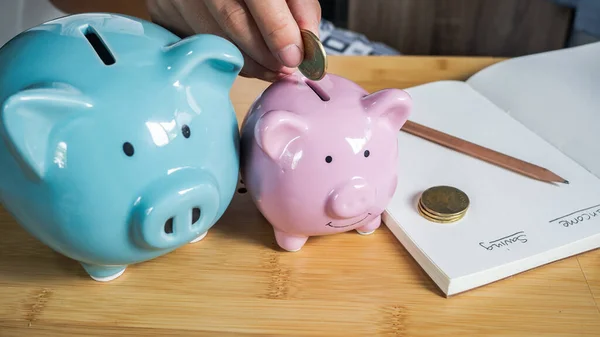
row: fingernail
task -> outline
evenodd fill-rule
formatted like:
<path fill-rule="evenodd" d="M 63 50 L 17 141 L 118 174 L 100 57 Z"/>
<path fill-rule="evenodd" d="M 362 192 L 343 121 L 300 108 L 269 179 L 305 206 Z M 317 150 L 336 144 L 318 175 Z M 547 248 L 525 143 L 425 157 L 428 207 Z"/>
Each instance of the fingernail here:
<path fill-rule="evenodd" d="M 302 61 L 303 57 L 299 47 L 294 44 L 292 44 L 285 47 L 278 52 L 278 57 L 279 55 L 280 60 L 285 66 L 290 67 L 295 67 L 299 65 Z"/>

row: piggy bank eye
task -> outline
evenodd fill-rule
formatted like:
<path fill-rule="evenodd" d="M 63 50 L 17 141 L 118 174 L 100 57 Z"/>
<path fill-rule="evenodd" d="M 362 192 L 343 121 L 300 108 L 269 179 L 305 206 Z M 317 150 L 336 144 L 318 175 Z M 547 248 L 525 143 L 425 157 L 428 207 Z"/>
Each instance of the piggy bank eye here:
<path fill-rule="evenodd" d="M 132 144 L 128 142 L 125 142 L 123 145 L 123 152 L 129 157 L 133 156 L 134 154 L 134 148 Z"/>
<path fill-rule="evenodd" d="M 191 134 L 191 131 L 188 125 L 183 125 L 181 131 L 182 129 L 182 133 L 185 138 L 189 138 Z"/>
<path fill-rule="evenodd" d="M 326 156 L 325 160 L 327 163 L 331 163 L 332 161 L 332 157 L 330 156 Z"/>
<path fill-rule="evenodd" d="M 369 150 L 365 150 L 364 153 L 364 157 L 369 157 L 370 153 L 370 151 Z"/>

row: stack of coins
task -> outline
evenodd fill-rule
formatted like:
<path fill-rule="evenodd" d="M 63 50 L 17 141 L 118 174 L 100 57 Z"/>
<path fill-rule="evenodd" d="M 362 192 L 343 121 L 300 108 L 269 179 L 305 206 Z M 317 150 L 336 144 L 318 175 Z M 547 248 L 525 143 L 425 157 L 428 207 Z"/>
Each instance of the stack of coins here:
<path fill-rule="evenodd" d="M 462 191 L 454 187 L 448 186 L 435 186 L 426 190 L 422 193 L 417 206 L 420 215 L 430 221 L 438 223 L 453 223 L 463 218 L 469 207 L 470 201 L 467 195 Z"/>
<path fill-rule="evenodd" d="M 321 79 L 325 76 L 327 68 L 327 57 L 325 49 L 317 36 L 313 33 L 307 30 L 301 29 L 301 35 L 303 40 L 304 50 L 304 57 L 302 62 L 298 67 L 299 71 L 308 79 L 316 81 Z"/>

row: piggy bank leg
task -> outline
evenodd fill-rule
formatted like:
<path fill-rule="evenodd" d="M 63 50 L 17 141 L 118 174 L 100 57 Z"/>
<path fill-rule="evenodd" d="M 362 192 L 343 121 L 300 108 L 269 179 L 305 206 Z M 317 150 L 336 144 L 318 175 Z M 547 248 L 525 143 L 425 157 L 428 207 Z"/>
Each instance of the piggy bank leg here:
<path fill-rule="evenodd" d="M 207 235 L 208 231 L 202 234 L 198 237 L 190 242 L 191 244 L 192 242 L 192 244 L 200 241 Z"/>
<path fill-rule="evenodd" d="M 281 248 L 290 252 L 295 252 L 300 250 L 304 245 L 309 238 L 305 236 L 294 236 L 276 229 L 274 231 L 276 240 L 278 244 Z"/>
<path fill-rule="evenodd" d="M 96 281 L 103 282 L 108 282 L 113 280 L 117 278 L 122 275 L 126 268 L 126 266 L 110 266 L 96 265 L 81 263 L 81 264 L 90 277 Z"/>
<path fill-rule="evenodd" d="M 376 229 L 380 227 L 381 221 L 381 214 L 374 219 L 366 225 L 357 229 L 357 232 L 362 235 L 368 235 L 373 233 Z"/>

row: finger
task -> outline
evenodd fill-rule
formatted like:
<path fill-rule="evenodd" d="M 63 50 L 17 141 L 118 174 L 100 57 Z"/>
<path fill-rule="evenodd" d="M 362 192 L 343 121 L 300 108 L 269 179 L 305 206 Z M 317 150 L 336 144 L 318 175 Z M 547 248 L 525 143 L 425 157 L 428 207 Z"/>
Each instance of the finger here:
<path fill-rule="evenodd" d="M 248 9 L 242 0 L 206 0 L 206 6 L 211 13 L 215 20 L 223 30 L 240 49 L 262 66 L 272 71 L 276 72 L 281 70 L 282 64 L 272 55 L 264 41 L 261 34 Z"/>
<path fill-rule="evenodd" d="M 277 77 L 277 73 L 270 70 L 266 68 L 259 64 L 246 54 L 242 52 L 244 59 L 244 66 L 241 72 L 240 71 L 240 76 L 260 79 L 266 81 L 273 82 Z"/>
<path fill-rule="evenodd" d="M 321 9 L 320 4 L 318 0 L 288 0 L 287 3 L 292 14 L 300 29 L 306 29 L 311 31 L 317 36 L 319 36 L 319 24 L 321 20 Z"/>
<path fill-rule="evenodd" d="M 269 49 L 279 60 L 284 65 L 288 67 L 297 67 L 301 62 L 303 57 L 302 40 L 298 26 L 285 0 L 246 0 L 246 3 L 260 31 L 265 42 Z"/>
<path fill-rule="evenodd" d="M 181 24 L 187 26 L 192 32 L 198 32 L 216 35 L 228 40 L 234 42 L 220 27 L 202 1 L 190 0 L 163 1 L 161 2 L 172 3 L 177 12 L 180 16 Z M 277 78 L 277 74 L 261 65 L 255 61 L 245 52 L 241 50 L 244 60 L 244 65 L 242 70 L 240 76 L 256 78 L 267 81 L 272 81 Z M 160 2 L 160 0 L 155 1 Z"/>
<path fill-rule="evenodd" d="M 217 35 L 221 37 L 226 37 L 226 35 L 220 28 L 217 22 L 212 17 L 212 15 L 204 3 L 204 1 L 190 0 L 172 0 L 174 1 L 156 0 L 159 1 L 170 3 L 176 8 L 179 15 L 183 20 L 192 30 L 192 34 L 196 34 L 196 33 Z"/>
<path fill-rule="evenodd" d="M 178 9 L 172 1 L 150 0 L 146 0 L 146 6 L 150 17 L 153 22 L 165 28 L 181 38 L 193 34 L 193 30 L 187 23 L 180 13 Z"/>

